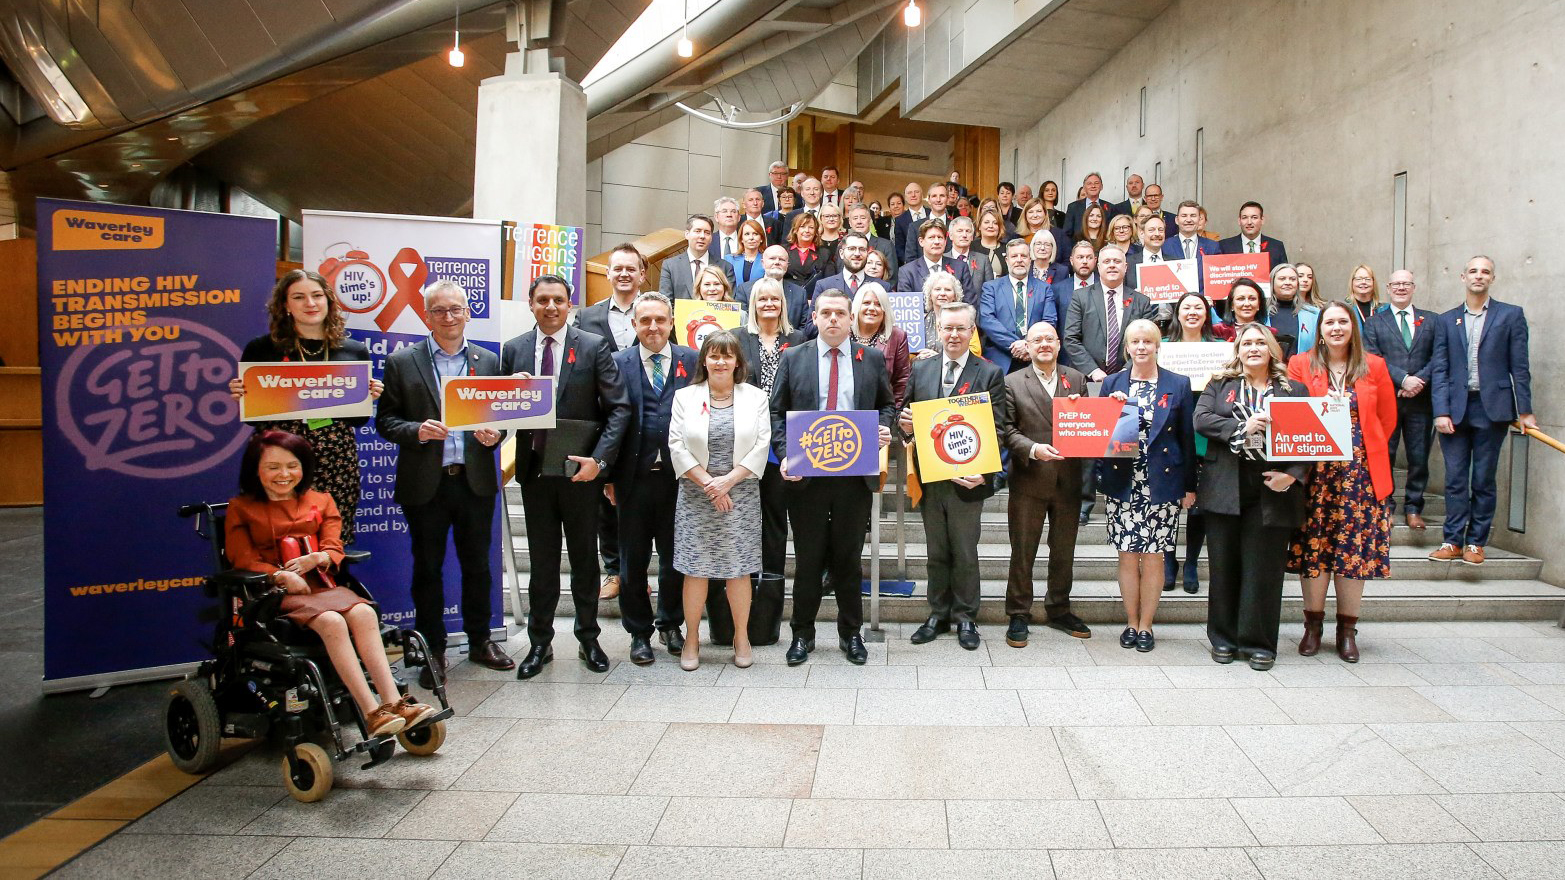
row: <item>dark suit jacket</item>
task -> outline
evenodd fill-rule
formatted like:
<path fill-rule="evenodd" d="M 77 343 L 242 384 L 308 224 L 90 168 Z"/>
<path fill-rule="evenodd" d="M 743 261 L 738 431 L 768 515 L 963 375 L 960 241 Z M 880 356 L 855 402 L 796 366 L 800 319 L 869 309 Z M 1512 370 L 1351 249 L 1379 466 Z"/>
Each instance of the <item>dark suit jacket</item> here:
<path fill-rule="evenodd" d="M 613 355 L 627 394 L 628 408 L 624 440 L 610 476 L 618 492 L 628 492 L 638 479 L 649 474 L 660 453 L 666 467 L 669 461 L 667 427 L 675 392 L 689 384 L 695 374 L 697 353 L 694 349 L 675 344 L 670 345 L 673 362 L 666 366 L 666 379 L 657 406 L 663 417 L 664 431 L 656 436 L 645 433 L 640 419 L 644 395 L 652 393 L 642 369 L 642 347 L 637 343 Z"/>
<path fill-rule="evenodd" d="M 1261 234 L 1260 239 L 1260 251 L 1270 254 L 1270 265 L 1274 267 L 1281 263 L 1288 262 L 1286 249 L 1283 241 Z M 1242 236 L 1237 235 L 1223 239 L 1219 243 L 1218 254 L 1238 254 L 1243 252 Z"/>
<path fill-rule="evenodd" d="M 774 210 L 770 209 L 759 218 L 765 232 L 766 245 L 782 244 L 789 230 L 782 214 Z"/>
<path fill-rule="evenodd" d="M 968 394 L 989 393 L 993 408 L 997 439 L 1003 435 L 1003 428 L 1007 415 L 1004 373 L 995 365 L 968 352 L 967 363 L 958 373 L 952 396 Z M 940 356 L 914 361 L 904 404 L 944 398 L 942 368 L 944 357 Z M 967 502 L 980 502 L 996 493 L 998 473 L 986 475 L 985 481 L 976 487 L 966 488 L 951 484 L 958 498 Z"/>
<path fill-rule="evenodd" d="M 929 269 L 921 253 L 916 260 L 906 263 L 899 269 L 896 280 L 896 289 L 900 291 L 922 291 L 924 283 L 929 276 Z M 979 287 L 975 285 L 973 278 L 965 262 L 942 256 L 941 264 L 955 276 L 962 286 L 964 301 L 977 307 L 981 292 Z"/>
<path fill-rule="evenodd" d="M 776 200 L 770 183 L 769 181 L 756 187 L 763 196 L 763 213 L 769 213 L 777 210 Z"/>
<path fill-rule="evenodd" d="M 385 440 L 399 444 L 394 499 L 405 508 L 428 503 L 434 496 L 442 477 L 443 441 L 419 441 L 418 428 L 426 420 L 441 418 L 439 382 L 435 371 L 430 338 L 407 346 L 387 357 L 383 378 L 384 389 L 377 404 L 376 430 Z M 486 497 L 495 495 L 498 488 L 497 447 L 485 446 L 473 437 L 472 432 L 464 432 L 465 477 L 474 494 Z M 469 340 L 468 351 L 470 375 L 481 376 L 501 375 L 500 359 L 492 352 Z"/>
<path fill-rule="evenodd" d="M 881 254 L 886 264 L 888 276 L 894 279 L 902 261 L 898 257 L 894 243 L 887 238 L 876 235 L 868 237 L 870 246 Z M 840 270 L 840 266 L 836 267 Z"/>
<path fill-rule="evenodd" d="M 611 352 L 617 352 L 619 348 L 610 329 L 608 321 L 609 306 L 613 298 L 612 293 L 610 297 L 590 306 L 584 307 L 577 312 L 576 319 L 576 326 L 583 331 L 602 337 Z"/>
<path fill-rule="evenodd" d="M 601 424 L 603 428 L 592 454 L 592 458 L 605 462 L 611 470 L 616 461 L 630 415 L 627 393 L 609 347 L 603 338 L 574 327 L 567 327 L 563 352 L 556 352 L 556 418 L 591 421 Z M 502 351 L 500 369 L 502 374 L 534 373 L 539 331 L 535 328 L 505 343 Z M 518 431 L 516 446 L 516 472 L 519 478 L 531 469 L 533 430 Z"/>
<path fill-rule="evenodd" d="M 979 250 L 975 247 L 970 249 L 966 257 L 957 257 L 948 246 L 945 257 L 967 265 L 972 285 L 977 288 L 980 294 L 984 285 L 995 278 L 994 267 L 988 254 Z"/>
<path fill-rule="evenodd" d="M 1014 358 L 1009 351 L 1011 344 L 1025 337 L 1025 332 L 1017 333 L 1015 309 L 1015 288 L 1010 276 L 988 282 L 984 285 L 978 311 L 978 328 L 982 331 L 984 357 L 1008 373 L 1019 369 L 1029 363 L 1028 358 Z M 1049 286 L 1029 273 L 1027 280 L 1028 312 L 1025 323 L 1028 328 L 1039 321 L 1046 321 L 1058 327 L 1059 321 L 1056 304 Z"/>
<path fill-rule="evenodd" d="M 1382 308 L 1363 324 L 1363 336 L 1367 350 L 1384 358 L 1393 382 L 1399 392 L 1406 377 L 1412 375 L 1423 380 L 1427 385 L 1422 392 L 1410 398 L 1398 398 L 1398 406 L 1411 406 L 1426 412 L 1431 409 L 1435 340 L 1439 333 L 1437 328 L 1439 314 L 1413 306 L 1412 317 L 1413 342 L 1411 348 L 1404 342 L 1398 317 L 1394 309 Z"/>
<path fill-rule="evenodd" d="M 1146 446 L 1148 483 L 1152 503 L 1165 503 L 1182 500 L 1184 493 L 1196 491 L 1197 470 L 1192 423 L 1195 400 L 1188 377 L 1159 368 L 1152 422 Z M 1134 458 L 1103 458 L 1096 463 L 1100 489 L 1106 497 L 1127 500 L 1132 489 Z M 1116 391 L 1128 393 L 1130 372 L 1128 368 L 1107 377 L 1102 385 L 1101 394 L 1107 396 Z"/>
<path fill-rule="evenodd" d="M 893 229 L 893 240 L 899 264 L 906 265 L 921 256 L 921 248 L 918 241 L 917 230 L 924 220 L 932 216 L 925 205 L 919 209 L 925 212 L 924 216 L 915 220 L 911 210 L 906 210 L 895 218 Z"/>
<path fill-rule="evenodd" d="M 810 306 L 812 299 L 806 288 L 792 281 L 783 280 L 786 314 L 791 325 L 797 329 L 802 329 L 813 326 Z M 745 314 L 748 315 L 748 304 L 751 291 L 755 282 L 751 281 L 740 285 L 734 289 L 734 300 L 741 304 Z"/>
<path fill-rule="evenodd" d="M 1062 363 L 1070 365 L 1069 355 L 1063 349 L 1064 329 L 1070 306 L 1076 290 L 1077 280 L 1067 264 L 1064 276 L 1058 277 L 1051 285 L 1051 290 L 1054 296 L 1058 318 L 1056 328 L 1062 341 L 1062 346 L 1059 357 Z M 1095 274 L 1092 283 L 1097 283 Z"/>
<path fill-rule="evenodd" d="M 763 387 L 760 366 L 761 349 L 759 337 L 751 329 L 741 329 L 734 332 L 745 358 L 746 374 L 746 382 L 757 387 Z M 781 342 L 785 351 L 806 341 L 806 335 L 797 329 L 783 337 Z"/>
<path fill-rule="evenodd" d="M 1530 388 L 1529 330 L 1523 308 L 1494 300 L 1491 296 L 1479 345 L 1480 398 L 1486 413 L 1493 422 L 1510 422 L 1520 414 L 1533 412 Z M 1467 340 L 1463 304 L 1437 317 L 1433 361 L 1432 404 L 1435 417 L 1448 416 L 1457 424 L 1464 421 L 1468 399 Z"/>
<path fill-rule="evenodd" d="M 1011 492 L 1047 501 L 1059 499 L 1079 500 L 1085 459 L 1068 458 L 1057 461 L 1042 461 L 1031 458 L 1034 443 L 1052 444 L 1053 400 L 1030 366 L 1005 377 L 1007 412 L 1001 443 L 1010 451 L 1010 467 L 1008 483 Z M 1060 363 L 1056 368 L 1060 383 L 1059 390 L 1064 396 L 1086 393 L 1086 379 L 1080 372 Z"/>
<path fill-rule="evenodd" d="M 661 266 L 658 291 L 670 299 L 694 299 L 694 281 L 691 264 L 693 259 L 689 255 L 688 250 L 684 250 L 665 259 Z M 712 257 L 709 252 L 705 257 L 706 264 L 711 267 L 716 267 L 725 273 L 731 286 L 734 281 L 733 266 L 721 258 Z"/>
<path fill-rule="evenodd" d="M 1198 475 L 1197 504 L 1202 511 L 1234 516 L 1253 515 L 1254 510 L 1242 508 L 1240 501 L 1240 479 L 1241 457 L 1231 449 L 1230 440 L 1244 423 L 1235 412 L 1245 379 L 1240 378 L 1211 380 L 1198 398 L 1194 413 L 1194 430 L 1207 439 L 1204 463 Z M 1262 524 L 1269 527 L 1296 528 L 1303 525 L 1307 511 L 1307 494 L 1306 481 L 1313 468 L 1313 462 L 1279 462 L 1266 464 L 1266 469 L 1290 473 L 1296 481 L 1286 492 L 1263 491 L 1259 508 Z M 1301 382 L 1285 379 L 1273 392 L 1274 397 L 1308 397 L 1310 392 Z"/>
<path fill-rule="evenodd" d="M 1126 282 L 1133 287 L 1138 287 L 1138 268 L 1146 259 L 1146 250 L 1141 245 L 1134 245 L 1127 257 L 1127 269 Z M 1160 255 L 1163 260 L 1177 260 L 1182 259 L 1179 247 L 1165 240 L 1164 246 L 1160 251 Z"/>
<path fill-rule="evenodd" d="M 1100 282 L 1096 282 L 1080 296 L 1073 295 L 1066 315 L 1063 346 L 1072 366 L 1089 376 L 1094 369 L 1104 369 L 1107 343 L 1107 317 L 1104 304 L 1104 292 Z M 1130 299 L 1130 306 L 1121 305 L 1119 312 L 1121 331 L 1137 318 L 1155 319 L 1157 307 L 1127 284 L 1121 286 L 1121 300 Z"/>
<path fill-rule="evenodd" d="M 786 418 L 789 411 L 815 411 L 821 408 L 819 380 L 820 339 L 816 339 L 789 348 L 783 355 L 778 367 L 771 396 L 772 442 L 774 454 L 779 461 L 785 461 L 787 453 Z M 854 386 L 853 407 L 859 410 L 878 410 L 878 424 L 889 428 L 894 425 L 897 414 L 884 355 L 876 348 L 849 341 Z M 879 485 L 879 475 L 863 477 L 869 491 L 875 491 Z"/>
<path fill-rule="evenodd" d="M 1220 254 L 1220 247 L 1218 242 L 1200 235 L 1193 237 L 1197 254 L 1185 254 L 1183 248 L 1183 239 L 1177 235 L 1177 228 L 1174 233 L 1168 236 L 1166 244 L 1171 246 L 1172 252 L 1178 254 L 1180 258 L 1194 258 L 1201 254 Z"/>

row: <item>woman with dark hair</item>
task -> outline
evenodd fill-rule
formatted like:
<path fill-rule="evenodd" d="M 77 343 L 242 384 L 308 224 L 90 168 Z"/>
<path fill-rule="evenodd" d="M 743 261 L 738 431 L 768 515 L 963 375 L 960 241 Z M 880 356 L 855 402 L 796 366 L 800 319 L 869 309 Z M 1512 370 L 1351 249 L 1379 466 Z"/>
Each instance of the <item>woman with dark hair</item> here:
<path fill-rule="evenodd" d="M 1210 303 L 1202 293 L 1192 291 L 1184 294 L 1174 304 L 1171 325 L 1163 340 L 1167 343 L 1220 341 L 1214 333 Z M 1184 591 L 1192 595 L 1199 592 L 1198 562 L 1206 532 L 1202 511 L 1197 503 L 1186 511 L 1186 545 L 1182 577 Z M 1176 549 L 1164 553 L 1164 592 L 1173 591 L 1179 578 L 1180 567 Z M 1207 449 L 1207 439 L 1197 431 L 1194 437 L 1195 464 L 1198 475 Z"/>
<path fill-rule="evenodd" d="M 1319 462 L 1310 486 L 1308 517 L 1289 550 L 1288 570 L 1299 573 L 1304 597 L 1305 634 L 1298 647 L 1301 655 L 1312 656 L 1319 651 L 1328 585 L 1335 584 L 1337 620 L 1336 648 L 1339 658 L 1352 664 L 1360 659 L 1355 634 L 1366 579 L 1390 577 L 1391 508 L 1385 503 L 1394 488 L 1387 440 L 1397 424 L 1396 390 L 1384 360 L 1365 351 L 1356 306 L 1332 301 L 1319 314 L 1315 349 L 1294 356 L 1289 362 L 1288 377 L 1303 382 L 1313 397 L 1329 396 L 1348 402 L 1352 426 L 1352 460 Z"/>
<path fill-rule="evenodd" d="M 668 443 L 670 463 L 680 483 L 675 518 L 675 568 L 685 575 L 683 598 L 689 634 L 681 655 L 681 668 L 689 672 L 699 666 L 699 624 L 707 596 L 708 579 L 724 580 L 734 625 L 734 665 L 744 669 L 753 663 L 748 627 L 752 587 L 750 575 L 762 570 L 762 519 L 759 479 L 767 465 L 771 428 L 768 397 L 758 386 L 746 383 L 747 369 L 740 341 L 729 330 L 710 333 L 701 346 L 692 383 L 676 392 L 671 414 Z"/>
<path fill-rule="evenodd" d="M 343 560 L 342 520 L 331 496 L 311 488 L 317 465 L 309 442 L 295 434 L 269 429 L 253 435 L 242 457 L 239 481 L 242 493 L 230 500 L 225 520 L 225 553 L 234 569 L 267 573 L 273 585 L 287 592 L 279 607 L 292 623 L 312 630 L 323 640 L 333 665 L 361 711 L 370 736 L 390 735 L 425 722 L 437 710 L 400 694 L 381 640 L 379 619 L 372 606 L 352 590 L 335 584 L 331 573 Z"/>
<path fill-rule="evenodd" d="M 1108 226 L 1105 221 L 1106 213 L 1101 203 L 1093 203 L 1086 210 L 1082 218 L 1081 227 L 1076 236 L 1077 241 L 1085 241 L 1091 243 L 1095 251 L 1100 250 L 1107 242 Z"/>
<path fill-rule="evenodd" d="M 811 283 L 821 272 L 825 264 L 818 246 L 819 222 L 813 214 L 801 213 L 794 217 L 791 228 L 785 238 L 789 259 L 789 264 L 785 274 L 785 279 L 808 289 Z"/>
<path fill-rule="evenodd" d="M 1260 286 L 1250 278 L 1239 278 L 1233 282 L 1227 302 L 1228 317 L 1226 338 L 1235 339 L 1238 329 L 1249 323 L 1259 323 L 1269 325 L 1268 302 Z"/>
<path fill-rule="evenodd" d="M 1305 519 L 1306 491 L 1303 483 L 1313 465 L 1307 462 L 1269 464 L 1265 458 L 1264 434 L 1269 425 L 1268 400 L 1309 395 L 1304 384 L 1288 379 L 1280 347 L 1269 328 L 1251 322 L 1240 329 L 1233 361 L 1205 387 L 1195 407 L 1194 426 L 1204 449 L 1197 496 L 1210 530 L 1210 589 L 1207 631 L 1213 660 L 1226 665 L 1238 657 L 1260 672 L 1271 668 L 1276 658 L 1285 566 L 1291 534 Z"/>
<path fill-rule="evenodd" d="M 765 229 L 761 223 L 753 219 L 745 218 L 739 225 L 739 240 L 741 252 L 727 255 L 723 259 L 733 267 L 735 283 L 742 284 L 764 277 L 764 270 L 761 260 L 761 254 L 767 246 Z"/>
<path fill-rule="evenodd" d="M 269 333 L 246 343 L 240 362 L 369 361 L 369 352 L 365 343 L 346 337 L 344 315 L 334 291 L 322 275 L 308 270 L 296 269 L 285 273 L 275 286 L 267 307 L 270 324 Z M 311 445 L 318 463 L 315 485 L 332 496 L 343 519 L 342 538 L 344 545 L 354 543 L 354 521 L 360 494 L 359 458 L 354 437 L 355 430 L 367 422 L 369 417 L 271 421 L 255 423 L 255 431 L 278 430 L 303 437 Z M 229 382 L 229 390 L 236 400 L 245 395 L 242 381 L 237 377 Z M 370 398 L 377 399 L 384 388 L 380 380 L 370 380 Z"/>
<path fill-rule="evenodd" d="M 1066 218 L 1063 210 L 1059 208 L 1059 191 L 1057 183 L 1051 179 L 1041 185 L 1039 191 L 1039 199 L 1047 212 L 1052 228 L 1063 228 Z"/>

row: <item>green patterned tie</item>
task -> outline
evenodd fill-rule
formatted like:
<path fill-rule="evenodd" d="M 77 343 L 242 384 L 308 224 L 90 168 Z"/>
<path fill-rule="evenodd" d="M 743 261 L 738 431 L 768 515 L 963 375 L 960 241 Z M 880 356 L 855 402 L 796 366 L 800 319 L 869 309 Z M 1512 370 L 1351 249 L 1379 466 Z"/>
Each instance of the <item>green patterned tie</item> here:
<path fill-rule="evenodd" d="M 663 355 L 659 353 L 651 355 L 652 375 L 652 383 L 655 393 L 661 394 L 665 384 L 665 377 L 663 368 L 661 363 Z"/>
<path fill-rule="evenodd" d="M 1407 314 L 1406 310 L 1399 310 L 1400 327 L 1405 346 L 1411 349 L 1412 341 L 1412 332 L 1408 322 Z"/>
<path fill-rule="evenodd" d="M 1015 322 L 1019 334 L 1025 334 L 1027 327 L 1027 314 L 1025 290 L 1026 286 L 1024 281 L 1017 280 L 1016 285 L 1015 302 Z"/>

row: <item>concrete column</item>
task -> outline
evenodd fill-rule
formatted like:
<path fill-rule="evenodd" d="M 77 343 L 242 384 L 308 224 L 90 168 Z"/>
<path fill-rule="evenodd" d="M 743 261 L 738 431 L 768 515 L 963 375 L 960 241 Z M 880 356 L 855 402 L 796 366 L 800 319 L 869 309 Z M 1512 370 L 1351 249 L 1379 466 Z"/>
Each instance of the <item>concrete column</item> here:
<path fill-rule="evenodd" d="M 509 73 L 484 80 L 480 86 L 477 119 L 474 207 L 475 218 L 584 227 L 586 220 L 586 96 L 581 86 L 558 73 Z"/>

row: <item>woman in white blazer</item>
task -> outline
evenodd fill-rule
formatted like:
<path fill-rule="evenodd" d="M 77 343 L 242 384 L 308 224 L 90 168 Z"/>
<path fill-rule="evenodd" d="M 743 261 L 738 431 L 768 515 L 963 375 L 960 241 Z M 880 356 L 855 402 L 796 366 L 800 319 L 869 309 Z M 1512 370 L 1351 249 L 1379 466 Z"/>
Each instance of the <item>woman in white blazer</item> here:
<path fill-rule="evenodd" d="M 699 666 L 699 623 L 707 597 L 708 579 L 724 580 L 734 623 L 734 665 L 744 669 L 754 662 L 747 633 L 753 574 L 761 569 L 761 511 L 759 481 L 767 462 L 771 428 L 768 397 L 760 388 L 745 382 L 747 367 L 739 340 L 729 330 L 710 334 L 701 345 L 693 383 L 675 392 L 669 430 L 670 460 L 680 485 L 675 518 L 675 568 L 685 575 L 683 596 L 688 632 L 680 663 L 687 672 Z"/>

